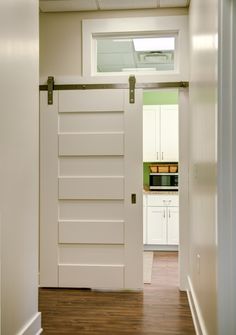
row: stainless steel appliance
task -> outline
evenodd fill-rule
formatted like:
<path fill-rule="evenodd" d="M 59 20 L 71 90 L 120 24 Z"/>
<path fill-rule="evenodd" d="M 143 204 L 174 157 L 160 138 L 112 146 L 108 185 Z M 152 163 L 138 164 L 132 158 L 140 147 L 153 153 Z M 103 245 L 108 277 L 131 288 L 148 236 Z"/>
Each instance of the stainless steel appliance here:
<path fill-rule="evenodd" d="M 177 191 L 178 189 L 178 173 L 150 173 L 149 178 L 149 185 L 150 190 L 152 190 L 159 191 L 157 190 L 164 191 L 171 191 L 169 190 Z"/>

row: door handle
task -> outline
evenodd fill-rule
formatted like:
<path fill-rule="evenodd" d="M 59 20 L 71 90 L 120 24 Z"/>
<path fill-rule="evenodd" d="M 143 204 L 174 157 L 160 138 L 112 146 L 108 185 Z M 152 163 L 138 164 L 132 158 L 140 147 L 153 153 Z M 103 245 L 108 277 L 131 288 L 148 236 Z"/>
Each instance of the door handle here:
<path fill-rule="evenodd" d="M 136 204 L 136 194 L 131 194 L 131 202 L 132 204 Z"/>
<path fill-rule="evenodd" d="M 163 212 L 163 216 L 165 219 L 166 214 L 165 216 L 165 208 Z"/>

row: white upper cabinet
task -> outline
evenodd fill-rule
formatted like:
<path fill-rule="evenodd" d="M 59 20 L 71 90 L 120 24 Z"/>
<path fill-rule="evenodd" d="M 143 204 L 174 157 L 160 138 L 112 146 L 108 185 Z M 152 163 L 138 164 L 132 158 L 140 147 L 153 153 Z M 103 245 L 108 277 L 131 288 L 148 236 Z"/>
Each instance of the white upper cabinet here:
<path fill-rule="evenodd" d="M 143 105 L 143 161 L 147 161 L 148 162 L 157 160 L 156 141 L 156 119 L 159 114 L 159 106 L 149 106 L 145 105 L 144 107 Z"/>
<path fill-rule="evenodd" d="M 160 133 L 161 141 L 160 139 L 161 145 L 161 159 L 164 161 L 173 161 L 177 162 L 179 157 L 178 142 L 178 105 L 162 105 L 161 108 L 161 124 L 160 129 L 161 127 Z"/>
<path fill-rule="evenodd" d="M 159 161 L 168 162 L 178 162 L 178 105 L 144 105 L 143 108 L 143 161 L 148 162 L 161 162 Z"/>

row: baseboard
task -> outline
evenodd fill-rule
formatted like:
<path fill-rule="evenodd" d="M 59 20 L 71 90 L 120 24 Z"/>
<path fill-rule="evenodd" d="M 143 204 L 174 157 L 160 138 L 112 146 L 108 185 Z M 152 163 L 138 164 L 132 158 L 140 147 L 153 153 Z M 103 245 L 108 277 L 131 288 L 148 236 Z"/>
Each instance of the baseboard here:
<path fill-rule="evenodd" d="M 204 320 L 202 316 L 198 302 L 195 294 L 191 280 L 189 276 L 188 277 L 188 282 L 189 288 L 187 291 L 188 300 L 190 307 L 191 312 L 196 333 L 198 335 L 208 335 L 205 325 Z"/>
<path fill-rule="evenodd" d="M 38 335 L 42 333 L 41 322 L 41 313 L 39 312 L 35 314 L 24 327 L 17 335 Z"/>

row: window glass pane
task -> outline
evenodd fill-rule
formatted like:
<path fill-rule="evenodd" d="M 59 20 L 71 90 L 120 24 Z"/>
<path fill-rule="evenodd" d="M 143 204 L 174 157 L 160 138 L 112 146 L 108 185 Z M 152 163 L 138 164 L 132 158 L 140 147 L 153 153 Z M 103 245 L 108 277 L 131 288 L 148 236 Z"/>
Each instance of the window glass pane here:
<path fill-rule="evenodd" d="M 119 38 L 117 37 L 100 37 L 96 39 L 97 43 L 97 72 L 112 72 L 135 71 L 173 71 L 175 68 L 175 36 L 163 36 L 161 37 L 136 37 L 132 38 L 124 37 Z"/>

